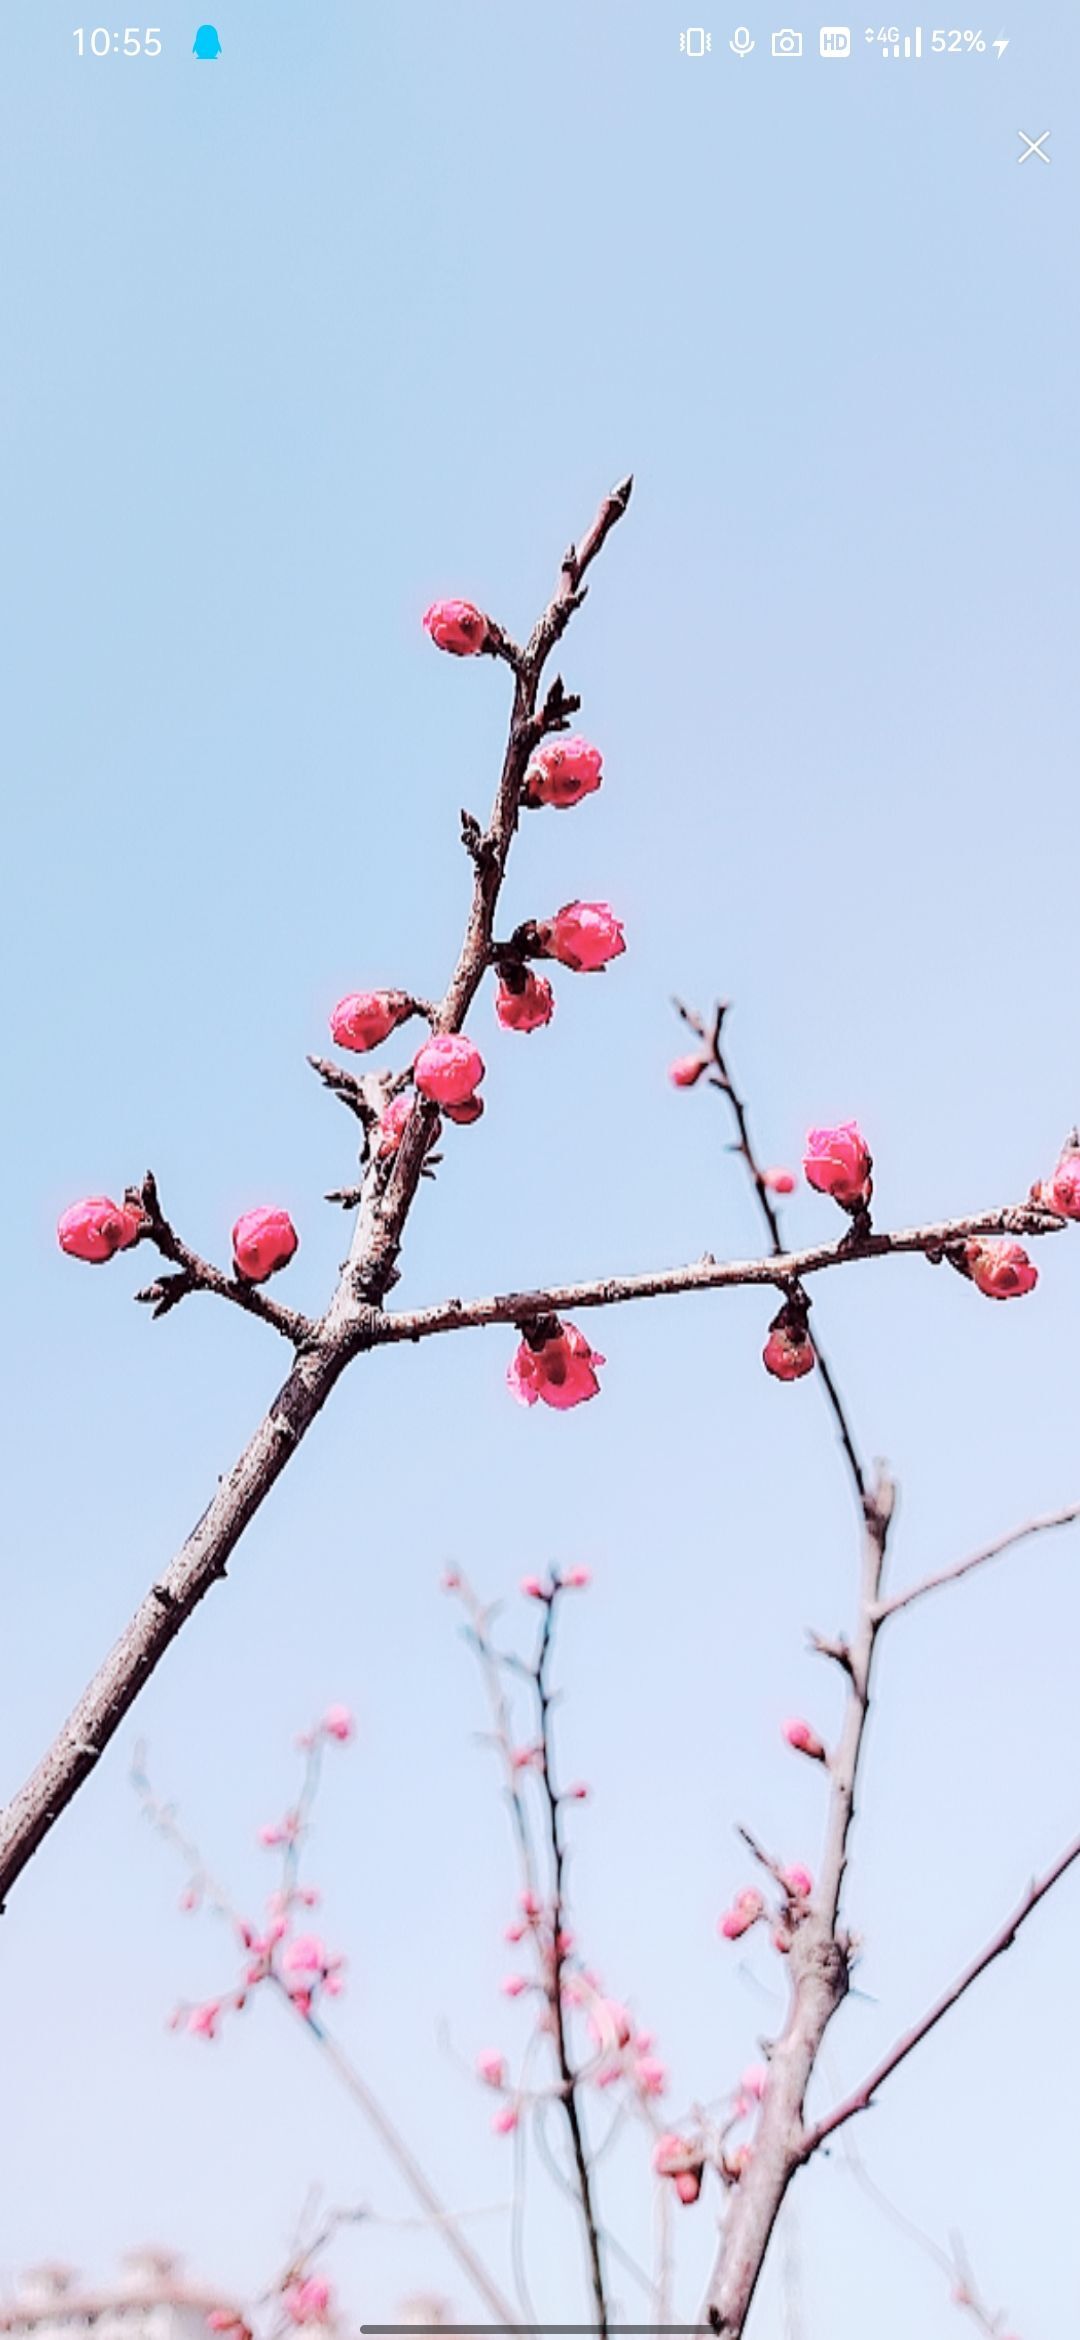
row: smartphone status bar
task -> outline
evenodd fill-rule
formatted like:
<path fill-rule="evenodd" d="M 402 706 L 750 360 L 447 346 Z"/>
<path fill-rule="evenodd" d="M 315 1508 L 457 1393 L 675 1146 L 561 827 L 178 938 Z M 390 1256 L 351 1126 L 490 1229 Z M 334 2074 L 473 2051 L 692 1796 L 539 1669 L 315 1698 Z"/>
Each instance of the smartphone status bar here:
<path fill-rule="evenodd" d="M 825 61 L 848 61 L 861 50 L 889 61 L 914 61 L 927 57 L 982 56 L 1000 62 L 1011 43 L 1006 35 L 989 40 L 981 28 L 870 26 L 864 29 L 835 25 L 819 26 L 814 34 L 789 26 L 780 27 L 758 39 L 746 25 L 739 25 L 729 37 L 714 36 L 710 29 L 699 25 L 686 28 L 679 35 L 679 51 L 688 59 L 701 60 L 724 47 L 743 62 L 755 53 L 786 63 L 812 54 Z"/>

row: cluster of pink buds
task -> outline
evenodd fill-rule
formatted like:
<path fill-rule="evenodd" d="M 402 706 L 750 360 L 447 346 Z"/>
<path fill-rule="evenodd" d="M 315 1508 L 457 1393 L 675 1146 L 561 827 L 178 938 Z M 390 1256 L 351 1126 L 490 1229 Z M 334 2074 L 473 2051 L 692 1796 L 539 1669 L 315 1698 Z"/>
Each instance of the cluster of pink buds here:
<path fill-rule="evenodd" d="M 671 2179 L 679 2202 L 687 2206 L 695 2203 L 700 2194 L 704 2170 L 704 2156 L 700 2148 L 675 2132 L 663 2132 L 657 2139 L 652 2156 L 653 2168 L 659 2176 Z"/>
<path fill-rule="evenodd" d="M 586 1589 L 592 1582 L 590 1570 L 582 1564 L 578 1564 L 564 1571 L 553 1572 L 545 1579 L 530 1574 L 520 1581 L 520 1590 L 524 1596 L 542 1602 L 551 1602 L 560 1591 Z"/>
<path fill-rule="evenodd" d="M 556 1410 L 567 1410 L 596 1396 L 600 1392 L 597 1371 L 607 1360 L 592 1349 L 586 1337 L 573 1325 L 556 1321 L 554 1330 L 548 1318 L 540 1329 L 526 1330 L 506 1375 L 509 1386 L 520 1403 L 530 1407 L 539 1400 Z"/>
<path fill-rule="evenodd" d="M 492 2128 L 497 2135 L 510 2135 L 518 2125 L 518 2108 L 510 2088 L 506 2059 L 497 2049 L 490 2048 L 481 2051 L 476 2058 L 476 2072 L 482 2084 L 499 2094 L 503 2100 L 492 2117 Z"/>

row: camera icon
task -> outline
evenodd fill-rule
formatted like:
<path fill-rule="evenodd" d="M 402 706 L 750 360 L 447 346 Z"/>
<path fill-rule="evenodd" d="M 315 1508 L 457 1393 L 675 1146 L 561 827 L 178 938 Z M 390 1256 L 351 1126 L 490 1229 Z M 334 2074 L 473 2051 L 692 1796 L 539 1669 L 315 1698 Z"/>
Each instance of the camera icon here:
<path fill-rule="evenodd" d="M 801 32 L 787 27 L 772 33 L 771 49 L 773 57 L 800 57 L 803 52 L 803 41 Z"/>

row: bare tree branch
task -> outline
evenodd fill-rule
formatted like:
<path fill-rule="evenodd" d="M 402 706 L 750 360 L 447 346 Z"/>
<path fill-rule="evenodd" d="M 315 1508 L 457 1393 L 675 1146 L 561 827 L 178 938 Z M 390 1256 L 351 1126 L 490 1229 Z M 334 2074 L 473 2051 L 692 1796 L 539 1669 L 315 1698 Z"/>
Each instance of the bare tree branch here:
<path fill-rule="evenodd" d="M 269 1298 L 260 1288 L 235 1274 L 231 1277 L 201 1258 L 181 1239 L 162 1210 L 155 1175 L 149 1170 L 138 1188 L 127 1189 L 125 1201 L 139 1211 L 142 1223 L 138 1240 L 151 1243 L 176 1270 L 172 1275 L 161 1277 L 134 1295 L 137 1301 L 150 1305 L 155 1318 L 167 1313 L 192 1292 L 205 1291 L 230 1302 L 274 1328 L 299 1349 L 314 1334 L 314 1323 L 306 1316 Z"/>
<path fill-rule="evenodd" d="M 723 1029 L 731 1003 L 718 1003 L 709 1027 L 697 1013 L 675 1000 L 676 1011 L 702 1043 L 713 1069 L 710 1084 L 727 1098 L 738 1130 L 737 1150 L 746 1165 L 768 1234 L 773 1257 L 781 1257 L 784 1252 L 780 1214 L 752 1142 L 748 1109 L 736 1087 L 722 1042 Z M 821 1345 L 815 1323 L 813 1343 L 821 1383 L 834 1416 L 841 1445 L 861 1508 L 866 1489 L 865 1471 L 857 1449 L 854 1434 L 837 1385 Z"/>
<path fill-rule="evenodd" d="M 897 1614 L 931 1592 L 957 1581 L 1032 1537 L 1073 1523 L 1080 1518 L 1080 1504 L 1073 1504 L 1032 1519 L 952 1566 L 930 1576 L 878 1604 L 877 1617 L 879 1622 Z"/>
<path fill-rule="evenodd" d="M 377 1158 L 367 1166 L 349 1255 L 329 1308 L 297 1354 L 292 1370 L 238 1461 L 220 1483 L 195 1529 L 146 1596 L 29 1779 L 0 1814 L 0 1910 L 15 1882 L 91 1772 L 144 1684 L 202 1598 L 224 1575 L 230 1555 L 352 1360 L 371 1344 L 374 1327 L 396 1274 L 402 1240 L 437 1116 L 435 1107 L 418 1097 L 389 1170 Z M 626 479 L 605 501 L 578 548 L 566 554 L 556 590 L 523 652 L 508 655 L 515 679 L 507 742 L 492 814 L 473 868 L 472 900 L 457 963 L 433 1020 L 437 1032 L 459 1031 L 489 963 L 494 917 L 519 816 L 525 770 L 545 720 L 536 713 L 543 666 L 580 602 L 585 573 L 628 504 L 632 482 Z"/>
<path fill-rule="evenodd" d="M 1080 1837 L 1076 1837 L 1042 1877 L 1033 1881 L 1012 1915 L 920 2020 L 908 2029 L 866 2079 L 825 2118 L 805 2132 L 802 2158 L 806 2159 L 845 2122 L 869 2107 L 881 2086 L 952 2009 L 993 1962 L 1009 1948 L 1034 1910 L 1080 1857 Z"/>

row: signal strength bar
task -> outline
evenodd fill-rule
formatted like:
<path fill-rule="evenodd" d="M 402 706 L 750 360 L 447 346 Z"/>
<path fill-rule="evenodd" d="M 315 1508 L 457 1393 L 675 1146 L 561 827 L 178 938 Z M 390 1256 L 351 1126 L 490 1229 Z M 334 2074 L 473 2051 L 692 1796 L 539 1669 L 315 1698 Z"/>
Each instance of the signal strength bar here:
<path fill-rule="evenodd" d="M 917 26 L 913 35 L 905 35 L 901 41 L 882 45 L 882 55 L 886 58 L 919 58 L 922 54 L 922 28 Z"/>

